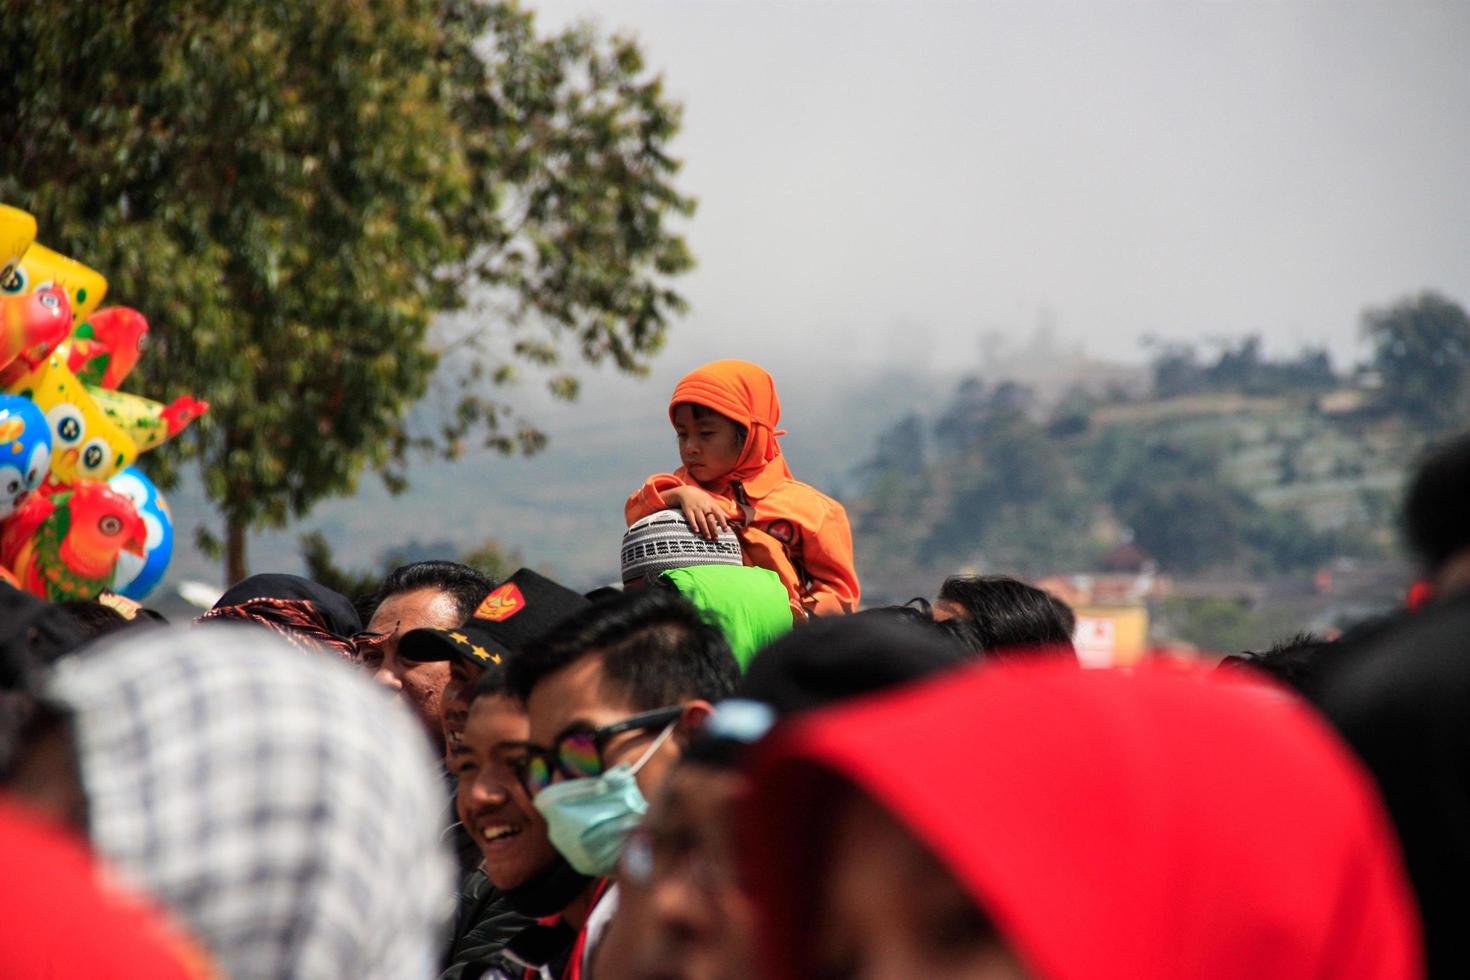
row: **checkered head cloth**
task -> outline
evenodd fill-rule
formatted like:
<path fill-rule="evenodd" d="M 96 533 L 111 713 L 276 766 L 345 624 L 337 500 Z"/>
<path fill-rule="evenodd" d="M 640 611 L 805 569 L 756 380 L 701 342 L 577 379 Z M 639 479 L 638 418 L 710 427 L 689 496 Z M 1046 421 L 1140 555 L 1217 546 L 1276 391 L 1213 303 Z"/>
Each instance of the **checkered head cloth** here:
<path fill-rule="evenodd" d="M 306 657 L 257 630 L 221 624 L 206 630 L 140 631 L 98 645 L 59 664 L 54 694 L 75 708 L 82 779 L 89 798 L 93 841 L 133 883 L 155 896 L 187 923 L 234 980 L 257 978 L 417 978 L 433 976 L 446 903 L 453 895 L 452 865 L 438 838 L 444 791 L 421 730 L 410 714 L 348 665 L 323 657 Z"/>
<path fill-rule="evenodd" d="M 664 510 L 645 517 L 631 525 L 624 534 L 621 553 L 622 581 L 628 582 L 645 577 L 651 577 L 672 569 L 703 565 L 744 565 L 738 536 L 731 530 L 724 531 L 712 542 L 693 531 L 680 511 Z"/>

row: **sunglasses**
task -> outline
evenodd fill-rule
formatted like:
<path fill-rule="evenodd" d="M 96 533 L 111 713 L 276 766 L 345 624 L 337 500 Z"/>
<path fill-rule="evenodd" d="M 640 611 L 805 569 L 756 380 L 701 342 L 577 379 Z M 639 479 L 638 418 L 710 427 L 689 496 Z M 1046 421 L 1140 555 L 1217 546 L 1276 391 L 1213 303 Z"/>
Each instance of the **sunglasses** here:
<path fill-rule="evenodd" d="M 593 729 L 573 729 L 561 734 L 549 749 L 529 745 L 523 754 L 509 761 L 523 787 L 532 797 L 561 777 L 572 779 L 597 777 L 604 772 L 603 751 L 608 741 L 624 732 L 662 729 L 677 720 L 683 712 L 684 705 L 678 704 L 634 715 L 617 723 Z"/>

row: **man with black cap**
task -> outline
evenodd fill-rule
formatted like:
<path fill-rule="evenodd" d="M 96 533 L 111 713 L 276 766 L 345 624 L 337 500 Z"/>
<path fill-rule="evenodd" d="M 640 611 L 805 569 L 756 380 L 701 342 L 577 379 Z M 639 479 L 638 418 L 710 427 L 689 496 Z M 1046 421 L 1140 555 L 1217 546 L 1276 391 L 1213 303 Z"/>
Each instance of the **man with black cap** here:
<path fill-rule="evenodd" d="M 416 663 L 448 661 L 450 674 L 442 698 L 446 758 L 451 768 L 466 727 L 469 694 L 489 666 L 503 666 L 543 633 L 590 603 L 580 595 L 524 567 L 487 594 L 463 625 L 453 629 L 419 628 L 404 633 L 396 651 L 400 659 Z M 453 936 L 445 956 L 443 978 L 458 978 L 468 964 L 483 961 L 534 920 L 522 914 L 490 883 L 482 868 L 476 867 L 465 876 L 461 886 Z M 477 843 L 472 855 L 476 863 L 481 859 Z M 468 839 L 461 827 L 457 837 Z M 544 835 L 544 824 L 536 829 Z"/>
<path fill-rule="evenodd" d="M 441 700 L 446 758 L 451 757 L 464 729 L 468 708 L 465 696 L 489 664 L 501 664 L 572 613 L 590 604 L 583 596 L 524 567 L 488 593 L 468 619 L 455 629 L 421 628 L 404 633 L 397 650 L 400 659 L 420 663 L 448 661 L 450 672 Z"/>

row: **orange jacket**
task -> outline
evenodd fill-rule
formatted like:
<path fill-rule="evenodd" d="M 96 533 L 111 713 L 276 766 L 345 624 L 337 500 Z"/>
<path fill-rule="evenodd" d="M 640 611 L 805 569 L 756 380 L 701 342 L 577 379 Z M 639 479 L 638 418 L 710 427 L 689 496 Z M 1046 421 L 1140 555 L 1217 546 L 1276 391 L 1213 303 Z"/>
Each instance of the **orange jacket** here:
<path fill-rule="evenodd" d="M 792 476 L 777 442 L 780 408 L 771 377 L 758 366 L 742 361 L 716 361 L 693 372 L 679 383 L 670 402 L 671 417 L 675 406 L 682 403 L 702 404 L 745 426 L 749 435 L 735 468 L 715 486 L 701 485 L 681 468 L 671 474 L 655 474 L 626 501 L 625 516 L 629 524 L 669 506 L 661 492 L 681 485 L 700 486 L 726 505 L 726 516 L 736 523 L 748 562 L 778 572 L 795 606 L 813 615 L 853 612 L 859 602 L 860 588 L 854 566 L 852 538 L 847 515 L 841 504 Z"/>

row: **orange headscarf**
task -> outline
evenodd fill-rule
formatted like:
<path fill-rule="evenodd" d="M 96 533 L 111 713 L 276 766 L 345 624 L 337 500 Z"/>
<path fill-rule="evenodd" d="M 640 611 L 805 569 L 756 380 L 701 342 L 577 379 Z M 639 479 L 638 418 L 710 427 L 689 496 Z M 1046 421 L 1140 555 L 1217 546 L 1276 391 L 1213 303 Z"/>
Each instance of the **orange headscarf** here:
<path fill-rule="evenodd" d="M 675 388 L 669 407 L 671 421 L 676 406 L 682 403 L 697 404 L 713 410 L 746 427 L 747 435 L 742 454 L 727 478 L 732 481 L 745 481 L 765 471 L 774 460 L 786 477 L 791 475 L 782 455 L 777 438 L 786 432 L 776 428 L 780 417 L 780 404 L 772 378 L 765 370 L 750 362 L 739 360 L 722 360 L 709 363 L 686 375 Z"/>

